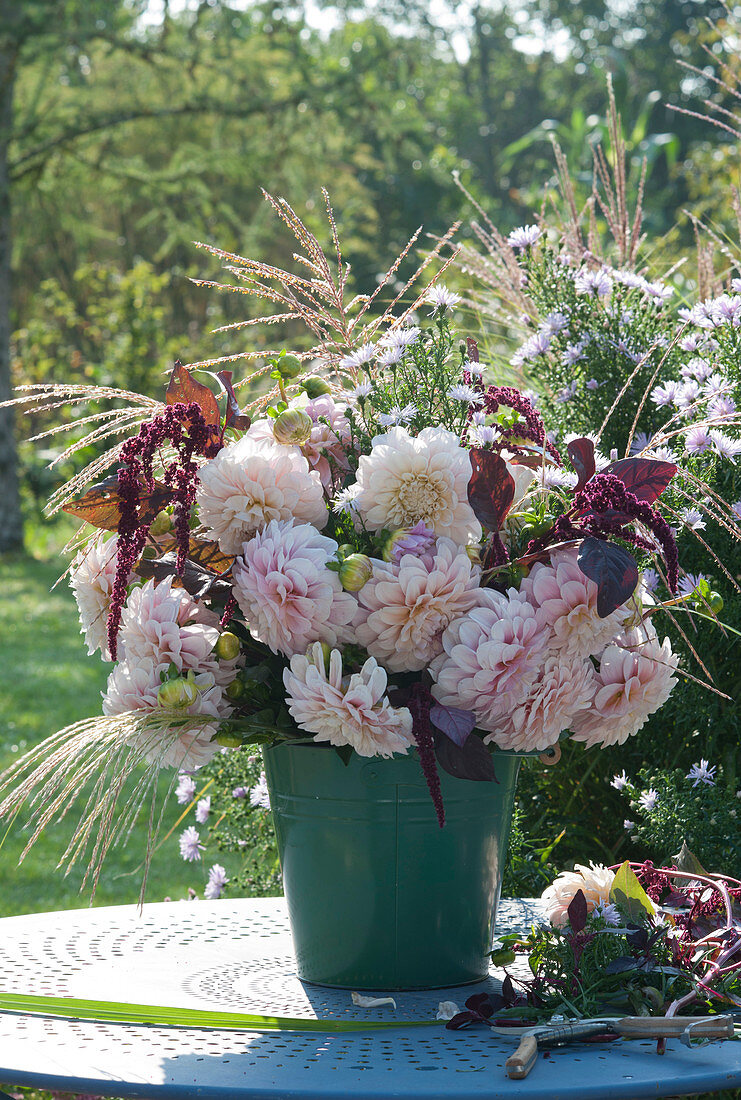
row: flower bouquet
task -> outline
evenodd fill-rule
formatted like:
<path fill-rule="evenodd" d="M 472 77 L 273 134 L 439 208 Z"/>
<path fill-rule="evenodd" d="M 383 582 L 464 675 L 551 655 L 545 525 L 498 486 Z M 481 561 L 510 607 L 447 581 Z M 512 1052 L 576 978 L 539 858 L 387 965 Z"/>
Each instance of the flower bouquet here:
<path fill-rule="evenodd" d="M 6 772 L 2 814 L 14 813 L 34 791 L 35 836 L 90 782 L 92 792 L 65 857 L 71 863 L 89 848 L 93 885 L 109 843 L 125 833 L 146 799 L 154 799 L 159 768 L 195 771 L 217 752 L 264 745 L 269 772 L 288 798 L 342 800 L 342 786 L 370 758 L 374 783 L 388 757 L 412 757 L 394 791 L 422 776 L 431 800 L 416 814 L 443 827 L 448 804 L 493 797 L 509 754 L 558 754 L 559 739 L 569 736 L 591 748 L 623 743 L 664 703 L 675 685 L 678 660 L 652 623 L 659 609 L 640 580 L 648 564 L 662 572 L 672 600 L 679 574 L 675 539 L 659 500 L 678 467 L 659 458 L 603 456 L 589 437 L 567 438 L 559 451 L 529 394 L 487 382 L 474 339 L 457 339 L 450 321 L 459 297 L 437 282 L 404 305 L 407 282 L 380 316 L 373 316 L 377 295 L 345 302 L 347 275 L 330 212 L 337 262 L 331 263 L 287 204 L 271 200 L 305 249 L 309 278 L 227 255 L 244 289 L 278 303 L 277 319 L 303 317 L 317 342 L 301 355 L 278 349 L 264 355 L 272 389 L 243 408 L 230 370 L 174 367 L 163 402 L 120 391 L 55 385 L 31 387 L 19 400 L 38 410 L 76 402 L 90 430 L 77 448 L 124 433 L 51 501 L 98 530 L 77 552 L 69 571 L 89 652 L 113 663 L 100 715 L 59 732 Z M 478 960 L 484 960 L 491 922 L 478 915 Z M 497 809 L 499 845 L 505 844 L 510 808 Z M 339 767 L 331 791 L 315 768 Z M 113 399 L 113 411 L 89 412 L 96 398 Z M 491 914 L 497 891 L 490 885 L 480 911 Z M 499 874 L 483 836 L 479 852 Z M 299 792 L 296 782 L 310 774 L 310 791 Z M 461 875 L 482 877 L 462 860 Z M 443 872 L 440 895 L 451 892 Z M 378 287 L 390 285 L 397 264 Z"/>

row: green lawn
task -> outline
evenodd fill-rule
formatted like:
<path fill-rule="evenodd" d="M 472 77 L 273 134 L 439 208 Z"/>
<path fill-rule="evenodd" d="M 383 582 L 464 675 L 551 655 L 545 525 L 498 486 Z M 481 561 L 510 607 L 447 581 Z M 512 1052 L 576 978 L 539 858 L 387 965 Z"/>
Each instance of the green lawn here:
<path fill-rule="evenodd" d="M 75 602 L 66 583 L 49 592 L 64 567 L 61 559 L 45 562 L 23 557 L 0 558 L 0 768 L 5 768 L 17 756 L 50 734 L 79 719 L 100 713 L 100 696 L 109 668 L 96 657 L 88 657 L 79 629 Z M 13 826 L 0 852 L 0 915 L 81 907 L 90 904 L 89 893 L 80 893 L 81 874 L 75 870 L 67 877 L 55 867 L 66 845 L 72 823 L 71 819 L 50 828 L 20 865 L 18 860 L 27 836 L 20 822 Z M 145 826 L 138 825 L 125 848 L 113 849 L 104 867 L 93 904 L 106 905 L 137 901 L 141 878 L 137 872 L 145 846 Z M 189 885 L 201 893 L 205 880 L 205 868 L 181 861 L 175 835 L 155 854 L 148 879 L 147 900 L 155 901 L 186 896 Z M 165 820 L 165 832 L 176 821 L 181 810 L 171 796 Z M 161 786 L 163 796 L 173 775 L 165 772 Z M 225 863 L 227 858 L 219 854 L 219 862 Z"/>

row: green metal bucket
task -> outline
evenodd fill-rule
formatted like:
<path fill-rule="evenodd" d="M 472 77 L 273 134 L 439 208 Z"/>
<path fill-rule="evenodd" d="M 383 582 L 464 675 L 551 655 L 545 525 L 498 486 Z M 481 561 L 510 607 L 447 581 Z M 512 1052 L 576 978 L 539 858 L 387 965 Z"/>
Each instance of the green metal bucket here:
<path fill-rule="evenodd" d="M 497 783 L 463 781 L 440 771 L 447 824 L 440 830 L 417 756 L 369 759 L 353 754 L 348 765 L 329 747 L 280 745 L 263 750 L 299 976 L 304 980 L 342 988 L 380 990 L 442 987 L 479 981 L 486 975 L 508 838 L 520 756 L 496 754 Z"/>

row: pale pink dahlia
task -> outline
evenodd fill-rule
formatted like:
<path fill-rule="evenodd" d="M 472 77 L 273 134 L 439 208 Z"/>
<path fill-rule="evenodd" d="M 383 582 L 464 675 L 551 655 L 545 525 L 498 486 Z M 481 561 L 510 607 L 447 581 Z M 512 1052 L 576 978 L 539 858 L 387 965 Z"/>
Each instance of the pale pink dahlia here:
<path fill-rule="evenodd" d="M 120 637 L 125 657 L 148 662 L 150 666 L 174 664 L 179 671 L 188 670 L 211 671 L 217 684 L 224 686 L 233 680 L 236 666 L 236 661 L 219 661 L 213 651 L 220 634 L 217 615 L 197 602 L 182 588 L 173 586 L 173 578 L 169 577 L 157 583 L 149 579 L 143 586 L 132 589 L 122 614 Z"/>
<path fill-rule="evenodd" d="M 146 731 L 138 736 L 136 747 L 142 749 L 147 760 L 156 760 L 161 767 L 173 767 L 190 771 L 199 768 L 211 758 L 220 746 L 211 740 L 217 731 L 221 719 L 231 713 L 231 708 L 220 687 L 215 683 L 212 671 L 196 674 L 194 680 L 199 691 L 192 705 L 171 711 L 161 708 L 158 704 L 158 692 L 161 685 L 160 673 L 167 673 L 168 664 L 153 665 L 147 660 L 127 656 L 110 674 L 103 698 L 103 713 L 110 716 L 140 711 L 151 712 L 161 717 L 167 728 Z M 204 720 L 194 728 L 181 728 L 183 718 L 203 716 Z"/>
<path fill-rule="evenodd" d="M 561 650 L 564 654 L 584 657 L 598 653 L 620 632 L 625 609 L 619 609 L 605 618 L 600 618 L 597 611 L 597 585 L 582 572 L 577 564 L 577 549 L 554 552 L 551 556 L 551 564 L 536 563 L 520 589 L 537 610 L 538 621 L 552 630 L 551 648 Z"/>
<path fill-rule="evenodd" d="M 108 648 L 106 626 L 111 594 L 116 571 L 117 536 L 106 537 L 106 533 L 100 531 L 76 556 L 71 564 L 69 581 L 78 606 L 81 626 L 90 656 L 99 648 L 103 660 L 111 660 Z"/>
<path fill-rule="evenodd" d="M 327 568 L 328 561 L 336 561 L 337 543 L 323 536 L 310 524 L 295 525 L 290 521 L 273 521 L 246 543 L 233 568 L 234 595 L 245 616 L 252 636 L 275 652 L 289 656 L 304 652 L 308 645 L 318 639 L 332 645 L 350 640 L 349 628 L 358 610 L 357 601 L 351 593 L 343 591 L 338 575 Z"/>
<path fill-rule="evenodd" d="M 642 727 L 650 716 L 666 702 L 676 683 L 674 673 L 678 664 L 678 657 L 672 653 L 668 638 L 660 644 L 655 636 L 632 632 L 622 636 L 604 650 L 600 662 L 599 672 L 595 675 L 596 687 L 592 708 L 578 717 L 573 726 L 573 738 L 589 745 L 605 745 L 622 744 Z"/>
<path fill-rule="evenodd" d="M 432 663 L 431 670 L 435 682 L 431 692 L 440 703 L 473 711 L 479 727 L 495 733 L 513 708 L 523 703 L 542 668 L 548 648 L 550 631 L 537 620 L 535 611 L 521 592 L 511 588 L 506 597 L 489 589 L 481 589 L 481 598 L 485 603 L 452 622 L 442 637 L 444 652 Z"/>
<path fill-rule="evenodd" d="M 337 405 L 332 397 L 326 394 L 309 401 L 303 410 L 311 417 L 314 425 L 309 439 L 301 448 L 312 470 L 316 470 L 325 489 L 331 490 L 335 484 L 350 468 L 347 456 L 347 448 L 351 440 L 350 424 L 345 414 L 345 406 Z"/>
<path fill-rule="evenodd" d="M 327 672 L 321 645 L 313 645 L 311 661 L 304 655 L 295 655 L 283 675 L 289 711 L 300 728 L 315 735 L 313 740 L 339 746 L 350 745 L 359 755 L 388 757 L 396 753 L 406 753 L 413 742 L 411 712 L 406 708 L 393 708 L 385 696 L 387 685 L 386 673 L 371 656 L 359 672 L 343 677 L 341 653 L 332 649 Z"/>
<path fill-rule="evenodd" d="M 574 871 L 562 872 L 543 893 L 541 899 L 545 904 L 549 921 L 555 927 L 560 928 L 566 926 L 568 919 L 568 908 L 579 889 L 584 893 L 587 904 L 587 912 L 590 913 L 600 904 L 608 905 L 610 893 L 614 879 L 614 872 L 604 866 L 591 863 L 587 866 L 577 864 Z"/>
<path fill-rule="evenodd" d="M 481 527 L 468 502 L 467 487 L 472 473 L 469 452 L 460 446 L 456 434 L 439 427 L 427 427 L 414 439 L 403 427 L 395 427 L 385 434 L 374 438 L 371 454 L 360 458 L 357 477 L 359 509 L 367 526 L 374 531 L 414 526 L 420 519 L 439 536 L 447 537 L 460 546 L 481 539 Z"/>
<path fill-rule="evenodd" d="M 238 554 L 244 541 L 273 520 L 293 519 L 301 523 L 310 523 L 321 529 L 327 522 L 327 510 L 319 474 L 310 470 L 306 459 L 295 448 L 252 437 L 248 434 L 226 447 L 200 469 L 197 502 L 201 521 L 207 529 L 207 537 L 218 541 L 220 548 L 227 554 Z"/>
<path fill-rule="evenodd" d="M 558 653 L 547 658 L 540 674 L 525 700 L 504 718 L 499 726 L 484 739 L 486 743 L 493 741 L 501 749 L 524 752 L 543 751 L 556 743 L 563 731 L 572 727 L 574 720 L 590 706 L 595 690 L 595 679 L 590 660 Z"/>
<path fill-rule="evenodd" d="M 449 539 L 441 538 L 437 543 L 431 566 L 410 554 L 403 555 L 398 566 L 375 561 L 372 577 L 357 594 L 360 606 L 367 611 L 367 618 L 357 626 L 357 641 L 390 671 L 415 671 L 425 668 L 443 649 L 442 636 L 451 621 L 458 618 L 485 599 L 484 590 L 479 587 L 480 572 L 465 552 Z"/>

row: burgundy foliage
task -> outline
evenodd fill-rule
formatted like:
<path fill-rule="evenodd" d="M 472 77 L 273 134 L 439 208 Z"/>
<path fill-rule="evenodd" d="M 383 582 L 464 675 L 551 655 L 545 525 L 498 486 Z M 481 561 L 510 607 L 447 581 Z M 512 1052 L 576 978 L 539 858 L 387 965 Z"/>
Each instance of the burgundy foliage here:
<path fill-rule="evenodd" d="M 434 700 L 428 687 L 420 683 L 415 683 L 409 690 L 405 703 L 413 717 L 413 733 L 416 741 L 422 768 L 435 809 L 440 828 L 444 827 L 445 817 L 440 780 L 436 763 L 434 733 L 430 717 L 430 713 Z"/>

